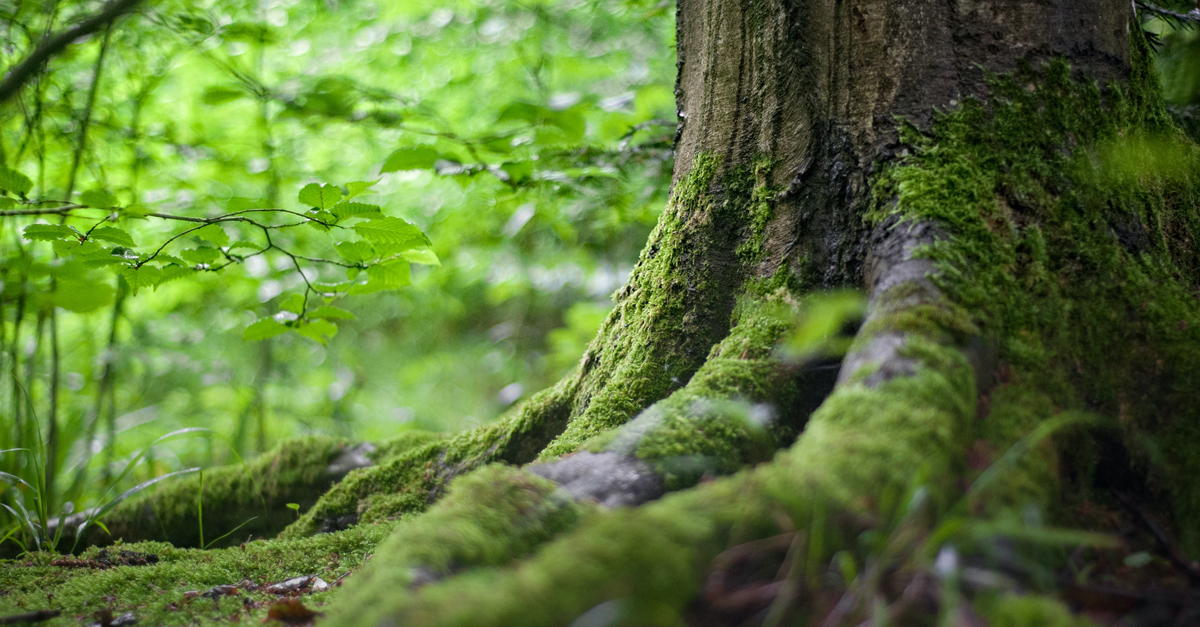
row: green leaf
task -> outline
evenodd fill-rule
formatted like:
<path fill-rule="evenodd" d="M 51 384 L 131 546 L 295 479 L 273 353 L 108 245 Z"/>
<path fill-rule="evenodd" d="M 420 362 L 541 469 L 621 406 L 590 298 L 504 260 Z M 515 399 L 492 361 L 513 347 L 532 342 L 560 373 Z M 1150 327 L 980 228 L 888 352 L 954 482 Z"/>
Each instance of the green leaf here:
<path fill-rule="evenodd" d="M 353 217 L 360 217 L 379 218 L 384 217 L 381 208 L 376 205 L 347 202 L 341 202 L 330 209 L 330 213 L 338 220 Z"/>
<path fill-rule="evenodd" d="M 291 294 L 281 303 L 280 308 L 283 310 L 298 314 L 302 314 L 304 310 L 305 300 L 304 296 L 298 293 Z"/>
<path fill-rule="evenodd" d="M 67 240 L 78 241 L 80 234 L 72 228 L 64 225 L 38 224 L 34 224 L 25 228 L 24 233 L 25 239 L 32 241 L 44 241 Z"/>
<path fill-rule="evenodd" d="M 188 267 L 180 265 L 170 265 L 161 268 L 161 276 L 156 285 L 162 285 L 178 279 L 192 274 L 193 270 Z"/>
<path fill-rule="evenodd" d="M 348 191 L 347 200 L 351 199 L 366 192 L 370 188 L 379 183 L 381 179 L 378 179 L 370 182 L 358 181 L 347 183 L 346 186 Z"/>
<path fill-rule="evenodd" d="M 131 295 L 136 295 L 141 288 L 151 288 L 157 286 L 163 275 L 163 270 L 152 266 L 143 266 L 137 269 L 128 268 L 121 271 L 122 278 L 124 278 L 130 289 Z"/>
<path fill-rule="evenodd" d="M 144 287 L 155 287 L 162 278 L 162 270 L 154 267 L 154 265 L 144 265 L 138 269 L 128 268 L 121 270 L 121 276 L 130 287 L 130 294 L 137 295 L 138 291 Z"/>
<path fill-rule="evenodd" d="M 354 286 L 349 293 L 356 294 L 369 293 L 399 289 L 410 284 L 411 280 L 410 270 L 408 262 L 403 260 L 397 260 L 373 265 L 367 269 L 368 281 L 365 285 Z"/>
<path fill-rule="evenodd" d="M 364 239 L 373 244 L 389 245 L 393 247 L 415 247 L 429 244 L 428 240 L 418 228 L 402 219 L 393 217 L 378 218 L 353 226 L 354 230 Z"/>
<path fill-rule="evenodd" d="M 242 41 L 257 44 L 271 44 L 277 42 L 273 31 L 267 24 L 250 22 L 233 22 L 221 28 L 220 37 L 226 41 Z"/>
<path fill-rule="evenodd" d="M 0 166 L 0 191 L 5 191 L 14 193 L 22 196 L 29 192 L 33 186 L 33 181 L 23 174 L 14 170 Z"/>
<path fill-rule="evenodd" d="M 16 205 L 16 201 L 13 199 L 6 196 L 0 196 L 0 210 L 8 209 Z"/>
<path fill-rule="evenodd" d="M 218 224 L 211 224 L 198 229 L 191 234 L 200 239 L 211 243 L 218 247 L 226 246 L 230 240 L 228 235 L 224 229 Z"/>
<path fill-rule="evenodd" d="M 333 306 L 323 306 L 315 309 L 308 313 L 308 318 L 319 319 L 348 319 L 352 320 L 356 318 L 352 312 Z"/>
<path fill-rule="evenodd" d="M 111 242 L 122 246 L 131 247 L 135 247 L 136 243 L 128 233 L 120 228 L 108 226 L 103 226 L 92 231 L 90 238 L 93 239 Z"/>
<path fill-rule="evenodd" d="M 218 105 L 233 101 L 243 97 L 247 94 L 241 89 L 233 87 L 221 86 L 213 86 L 206 89 L 203 93 L 201 99 L 204 104 L 213 105 Z"/>
<path fill-rule="evenodd" d="M 376 256 L 373 248 L 368 242 L 360 241 L 351 241 L 335 244 L 335 248 L 340 255 L 345 259 L 353 263 L 362 263 L 371 260 Z"/>
<path fill-rule="evenodd" d="M 534 124 L 538 123 L 542 118 L 553 113 L 548 109 L 533 104 L 522 102 L 515 102 L 502 109 L 497 118 L 497 122 L 512 121 L 524 121 Z"/>
<path fill-rule="evenodd" d="M 266 339 L 280 335 L 288 331 L 289 327 L 281 323 L 270 317 L 258 319 L 246 328 L 243 333 L 243 339 L 253 341 Z"/>
<path fill-rule="evenodd" d="M 193 264 L 210 264 L 216 261 L 220 257 L 220 253 L 217 249 L 204 247 L 206 248 L 186 249 L 179 252 L 184 259 Z"/>
<path fill-rule="evenodd" d="M 94 189 L 82 193 L 80 197 L 80 203 L 93 208 L 105 209 L 117 205 L 117 198 L 104 189 Z"/>
<path fill-rule="evenodd" d="M 440 265 L 440 261 L 434 252 L 428 248 L 417 248 L 402 252 L 401 257 L 413 263 L 417 263 L 425 265 Z"/>
<path fill-rule="evenodd" d="M 298 194 L 298 199 L 301 204 L 320 209 L 330 209 L 340 201 L 341 197 L 341 191 L 338 187 L 331 184 L 321 185 L 314 183 L 310 183 L 300 190 Z"/>
<path fill-rule="evenodd" d="M 521 183 L 527 180 L 532 176 L 533 170 L 533 166 L 532 161 L 527 161 L 508 162 L 501 165 L 500 169 L 508 175 L 510 183 L 517 184 Z"/>
<path fill-rule="evenodd" d="M 404 148 L 397 150 L 391 154 L 381 169 L 381 173 L 386 173 L 404 170 L 424 169 L 431 168 L 441 156 L 436 149 L 426 145 Z"/>
<path fill-rule="evenodd" d="M 338 328 L 335 324 L 323 319 L 308 321 L 297 328 L 297 332 L 301 335 L 307 337 L 324 345 L 330 339 L 337 335 Z"/>
<path fill-rule="evenodd" d="M 327 225 L 336 223 L 338 220 L 331 212 L 323 210 L 316 210 L 311 212 L 309 216 L 311 219 L 306 224 L 316 230 L 323 232 L 328 232 L 331 227 Z"/>
<path fill-rule="evenodd" d="M 241 248 L 248 249 L 256 249 L 260 248 L 260 246 L 252 242 L 244 240 L 238 240 L 228 245 L 228 250 L 233 250 Z"/>
<path fill-rule="evenodd" d="M 55 306 L 78 313 L 84 313 L 93 311 L 112 302 L 115 290 L 111 285 L 103 282 L 71 279 L 58 281 L 55 291 L 51 294 L 50 299 Z"/>

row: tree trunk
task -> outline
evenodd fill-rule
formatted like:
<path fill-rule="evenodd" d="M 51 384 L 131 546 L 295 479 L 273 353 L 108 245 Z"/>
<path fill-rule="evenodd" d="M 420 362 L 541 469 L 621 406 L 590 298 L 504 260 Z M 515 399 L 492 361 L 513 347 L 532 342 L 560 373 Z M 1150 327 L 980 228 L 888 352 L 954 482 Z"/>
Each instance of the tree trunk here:
<path fill-rule="evenodd" d="M 330 609 L 331 624 L 566 625 L 587 612 L 579 624 L 858 624 L 887 615 L 902 624 L 985 612 L 999 624 L 1069 624 L 1065 609 L 1051 600 L 966 595 L 951 583 L 955 560 L 931 569 L 934 555 L 1009 545 L 966 532 L 979 520 L 1018 520 L 1033 507 L 1060 524 L 1086 526 L 1080 503 L 1133 498 L 1166 517 L 1193 557 L 1200 551 L 1200 489 L 1190 484 L 1200 466 L 1198 289 L 1200 266 L 1200 151 L 1171 125 L 1162 105 L 1143 36 L 1126 0 L 679 0 L 678 134 L 673 196 L 626 287 L 575 373 L 499 422 L 450 439 L 397 450 L 338 484 L 283 535 L 301 537 L 383 518 L 426 512 L 398 529 Z M 866 318 L 854 320 L 853 298 L 822 291 L 846 286 L 867 291 Z M 828 580 L 836 575 L 847 580 L 831 597 Z"/>

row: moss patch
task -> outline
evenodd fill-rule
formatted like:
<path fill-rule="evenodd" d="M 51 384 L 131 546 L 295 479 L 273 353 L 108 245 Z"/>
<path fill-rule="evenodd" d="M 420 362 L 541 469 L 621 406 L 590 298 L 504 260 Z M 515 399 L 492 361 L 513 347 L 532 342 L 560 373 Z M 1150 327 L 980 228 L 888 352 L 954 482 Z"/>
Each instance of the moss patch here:
<path fill-rule="evenodd" d="M 539 451 L 563 429 L 577 385 L 577 379 L 568 376 L 555 387 L 534 395 L 512 414 L 494 423 L 468 431 L 446 439 L 412 447 L 397 448 L 392 456 L 380 459 L 377 465 L 354 471 L 321 497 L 319 501 L 298 520 L 284 531 L 283 537 L 297 537 L 340 529 L 356 523 L 382 520 L 422 512 L 440 496 L 448 482 L 459 475 L 492 462 L 501 461 L 516 464 L 531 462 Z"/>
<path fill-rule="evenodd" d="M 262 623 L 268 608 L 260 605 L 276 597 L 242 588 L 237 596 L 223 596 L 213 599 L 186 594 L 203 592 L 219 585 L 237 585 L 244 581 L 260 586 L 304 575 L 318 575 L 331 584 L 347 572 L 360 566 L 375 547 L 390 531 L 393 525 L 364 525 L 348 531 L 295 540 L 253 541 L 242 547 L 202 551 L 176 548 L 166 543 L 146 542 L 111 547 L 107 550 L 128 550 L 157 556 L 157 563 L 141 566 L 121 566 L 102 570 L 53 565 L 59 557 L 44 553 L 27 555 L 20 560 L 0 563 L 0 615 L 18 614 L 40 609 L 62 609 L 62 616 L 44 624 L 50 627 L 91 623 L 95 612 L 108 608 L 115 616 L 128 611 L 134 612 L 140 625 L 213 625 L 244 621 Z M 303 597 L 305 605 L 318 611 L 338 589 Z M 93 559 L 100 549 L 91 548 L 80 557 Z"/>
<path fill-rule="evenodd" d="M 1200 550 L 1200 488 L 1193 479 L 1200 470 L 1200 405 L 1194 401 L 1200 375 L 1193 362 L 1200 351 L 1200 255 L 1200 150 L 1172 125 L 1161 102 L 1144 42 L 1134 37 L 1134 72 L 1128 85 L 1101 86 L 1073 81 L 1067 64 L 1058 60 L 1037 71 L 1027 66 L 1010 76 L 993 77 L 993 96 L 987 104 L 967 100 L 958 110 L 939 115 L 927 133 L 908 126 L 902 135 L 913 152 L 884 173 L 878 182 L 875 221 L 892 215 L 937 221 L 951 236 L 925 251 L 943 270 L 938 283 L 999 346 L 1001 358 L 1026 383 L 1027 394 L 1044 395 L 1054 410 L 1086 409 L 1115 419 L 1139 471 L 1171 503 L 1182 534 L 1193 553 Z M 1001 412 L 990 417 L 985 432 L 998 422 L 1029 420 Z"/>

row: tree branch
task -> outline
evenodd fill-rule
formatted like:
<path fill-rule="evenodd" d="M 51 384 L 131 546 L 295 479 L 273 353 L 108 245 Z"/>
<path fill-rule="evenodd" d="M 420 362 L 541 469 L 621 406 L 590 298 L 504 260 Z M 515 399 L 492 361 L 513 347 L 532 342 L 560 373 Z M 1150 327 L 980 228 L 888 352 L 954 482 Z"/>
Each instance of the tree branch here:
<path fill-rule="evenodd" d="M 141 0 L 110 0 L 101 11 L 69 28 L 45 37 L 34 51 L 22 61 L 11 68 L 0 84 L 0 103 L 5 102 L 17 93 L 24 84 L 34 77 L 48 60 L 79 39 L 97 32 L 134 8 Z"/>

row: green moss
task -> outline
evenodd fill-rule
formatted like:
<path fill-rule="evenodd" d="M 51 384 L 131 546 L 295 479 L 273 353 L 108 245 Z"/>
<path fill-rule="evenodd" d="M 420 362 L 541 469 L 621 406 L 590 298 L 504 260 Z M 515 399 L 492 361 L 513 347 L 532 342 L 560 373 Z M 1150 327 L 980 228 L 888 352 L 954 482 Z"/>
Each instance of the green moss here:
<path fill-rule="evenodd" d="M 377 445 L 375 452 L 370 455 L 371 459 L 376 463 L 381 463 L 427 444 L 438 441 L 445 437 L 441 434 L 417 430 L 412 430 L 404 432 Z"/>
<path fill-rule="evenodd" d="M 776 345 L 795 325 L 796 311 L 779 296 L 771 300 L 748 301 L 737 309 L 736 322 L 727 337 L 713 349 L 705 363 L 684 387 L 652 406 L 627 424 L 594 438 L 585 446 L 592 451 L 612 451 L 647 459 L 663 475 L 668 489 L 680 489 L 694 484 L 704 475 L 730 474 L 746 465 L 768 460 L 777 448 L 790 444 L 803 425 L 806 415 L 798 415 L 795 400 L 803 381 L 797 375 L 795 366 L 777 358 Z"/>
<path fill-rule="evenodd" d="M 283 533 L 283 537 L 297 537 L 344 528 L 360 521 L 377 521 L 421 512 L 436 500 L 454 477 L 489 463 L 499 461 L 517 464 L 530 462 L 543 447 L 563 430 L 578 383 L 574 377 L 567 377 L 555 387 L 537 394 L 521 405 L 514 413 L 495 422 L 445 439 L 411 447 L 397 447 L 394 454 L 374 466 L 354 471 L 322 496 L 318 502 Z"/>
<path fill-rule="evenodd" d="M 333 484 L 335 477 L 327 473 L 327 467 L 339 456 L 346 444 L 340 440 L 312 436 L 289 441 L 243 466 L 235 465 L 206 470 L 204 477 L 204 536 L 209 542 L 243 525 L 219 545 L 237 544 L 249 536 L 261 537 L 274 535 L 295 519 L 295 513 L 287 507 L 287 503 L 298 503 L 303 508 L 311 507 L 320 495 Z M 96 525 L 89 527 L 78 546 L 106 545 L 120 539 L 130 542 L 149 540 L 169 541 L 177 546 L 199 546 L 200 530 L 197 508 L 200 484 L 199 476 L 192 475 L 160 483 L 120 504 L 101 519 L 111 535 Z M 62 545 L 70 547 L 74 538 L 68 538 Z"/>
<path fill-rule="evenodd" d="M 57 556 L 31 553 L 20 560 L 0 563 L 0 616 L 50 608 L 63 610 L 63 616 L 43 624 L 52 627 L 93 622 L 93 612 L 109 608 L 115 615 L 132 610 L 142 625 L 213 625 L 246 620 L 254 624 L 264 621 L 267 606 L 244 606 L 244 598 L 262 604 L 276 596 L 242 589 L 239 595 L 214 599 L 190 597 L 186 592 L 202 592 L 215 586 L 248 582 L 261 586 L 297 576 L 317 574 L 330 584 L 349 571 L 358 568 L 390 531 L 393 525 L 364 525 L 351 530 L 304 539 L 256 541 L 238 547 L 210 550 L 180 549 L 164 543 L 147 542 L 109 546 L 109 553 L 123 549 L 156 556 L 157 564 L 108 568 L 53 566 Z M 303 597 L 305 605 L 318 611 L 339 589 Z M 80 556 L 85 559 L 96 557 L 100 549 L 92 548 Z"/>
<path fill-rule="evenodd" d="M 1074 616 L 1060 601 L 1050 597 L 1030 594 L 1031 595 L 1006 595 L 978 604 L 984 616 L 993 627 L 1092 627 L 1096 624 L 1086 618 Z"/>
<path fill-rule="evenodd" d="M 418 519 L 402 525 L 378 550 L 376 559 L 359 575 L 338 605 L 338 611 L 329 618 L 332 624 L 362 623 L 375 624 L 387 608 L 400 600 L 396 590 L 478 567 L 501 566 L 528 554 L 539 545 L 575 525 L 582 509 L 552 482 L 511 467 L 491 465 L 461 477 L 452 483 L 446 497 Z"/>
<path fill-rule="evenodd" d="M 1128 85 L 1101 86 L 1072 81 L 1067 63 L 1056 61 L 1038 71 L 1026 66 L 1013 75 L 992 78 L 993 96 L 986 104 L 967 100 L 958 110 L 938 116 L 928 133 L 909 127 L 903 133 L 913 152 L 878 179 L 875 221 L 893 214 L 912 219 L 933 219 L 951 235 L 924 251 L 942 270 L 938 283 L 952 300 L 966 309 L 984 334 L 997 340 L 1001 357 L 1027 384 L 1024 394 L 1045 395 L 1057 410 L 1088 409 L 1118 420 L 1136 467 L 1158 493 L 1172 502 L 1178 530 L 1194 553 L 1200 547 L 1200 501 L 1200 486 L 1191 480 L 1200 470 L 1200 404 L 1194 401 L 1200 378 L 1193 361 L 1200 352 L 1200 312 L 1196 297 L 1200 279 L 1200 150 L 1169 123 L 1143 43 L 1134 37 L 1134 72 Z M 996 414 L 989 420 L 1027 422 L 1026 410 Z"/>
<path fill-rule="evenodd" d="M 711 320 L 714 312 L 728 311 L 733 302 L 728 293 L 722 293 L 736 281 L 727 271 L 713 266 L 713 259 L 700 255 L 729 236 L 731 220 L 723 219 L 730 208 L 724 203 L 715 201 L 709 190 L 723 160 L 703 153 L 697 157 L 690 172 L 676 185 L 670 204 L 654 230 L 627 284 L 617 296 L 618 302 L 584 356 L 581 365 L 584 377 L 567 429 L 541 453 L 540 459 L 549 459 L 575 451 L 588 439 L 626 422 L 644 408 L 685 384 L 702 362 L 708 350 L 726 331 L 727 320 Z"/>
<path fill-rule="evenodd" d="M 971 368 L 957 350 L 914 336 L 905 354 L 922 365 L 916 376 L 889 380 L 872 389 L 856 384 L 841 387 L 812 418 L 796 446 L 778 456 L 774 463 L 671 495 L 639 508 L 592 512 L 577 529 L 545 545 L 535 556 L 512 567 L 480 568 L 403 595 L 394 595 L 394 580 L 370 581 L 376 603 L 368 611 L 342 600 L 334 612 L 339 625 L 375 625 L 383 615 L 396 625 L 562 625 L 602 602 L 620 599 L 634 607 L 653 607 L 677 618 L 695 595 L 705 568 L 719 552 L 739 543 L 780 533 L 792 525 L 807 530 L 827 512 L 868 511 L 884 492 L 906 489 L 914 468 L 926 468 L 930 477 L 952 477 L 960 464 L 974 409 L 974 383 Z M 838 548 L 848 546 L 855 532 L 851 525 L 827 523 L 825 543 L 810 558 L 821 564 Z M 951 480 L 932 484 L 935 496 L 945 500 L 957 488 Z"/>

